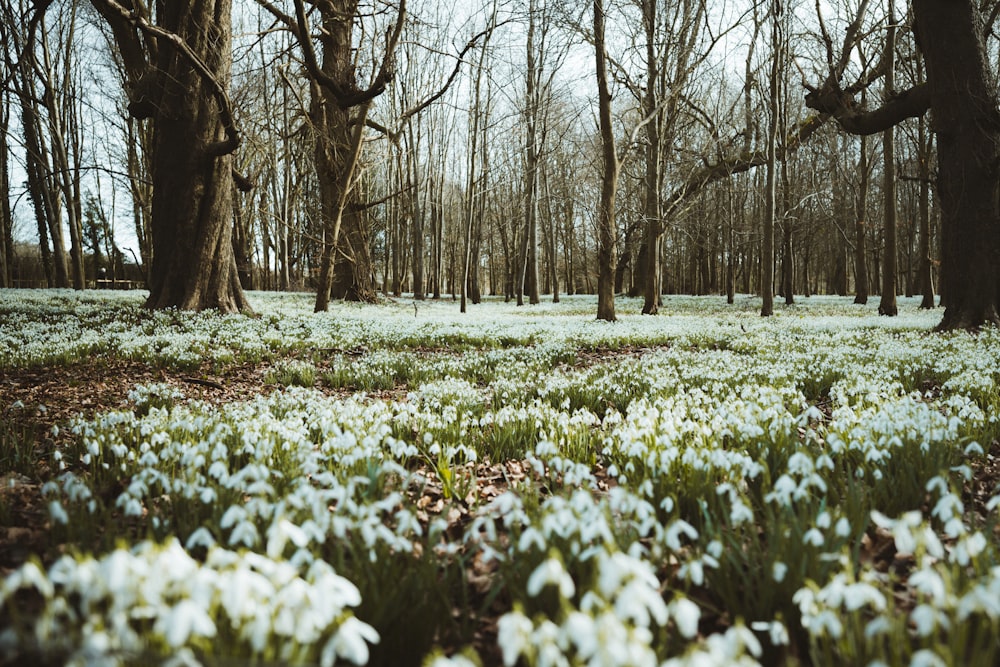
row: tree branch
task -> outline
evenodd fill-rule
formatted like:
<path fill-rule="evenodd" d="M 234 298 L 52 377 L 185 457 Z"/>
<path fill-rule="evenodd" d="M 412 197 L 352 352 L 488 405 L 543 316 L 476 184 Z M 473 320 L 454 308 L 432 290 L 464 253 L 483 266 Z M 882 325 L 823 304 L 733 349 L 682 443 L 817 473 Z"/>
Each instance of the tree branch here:
<path fill-rule="evenodd" d="M 149 67 L 144 64 L 141 70 L 137 67 L 139 57 L 146 64 L 145 53 L 138 40 L 136 30 L 152 38 L 157 45 L 162 41 L 171 43 L 184 58 L 209 86 L 218 104 L 222 124 L 226 134 L 226 139 L 211 144 L 206 151 L 215 158 L 232 153 L 239 147 L 240 137 L 235 125 L 231 104 L 226 91 L 205 63 L 179 35 L 149 23 L 147 15 L 138 2 L 139 9 L 131 11 L 114 0 L 92 0 L 96 9 L 110 24 L 118 42 L 120 35 L 130 53 L 129 58 L 133 59 L 132 64 L 125 64 L 129 68 L 134 68 L 139 75 L 138 83 L 145 75 Z M 118 48 L 122 48 L 121 41 Z"/>
<path fill-rule="evenodd" d="M 737 173 L 741 173 L 766 164 L 767 158 L 765 152 L 755 151 L 742 153 L 714 164 L 706 165 L 692 172 L 684 182 L 674 190 L 664 202 L 663 211 L 663 219 L 668 218 L 675 214 L 685 200 L 700 191 L 709 184 Z M 826 113 L 819 113 L 800 122 L 776 150 L 776 159 L 781 160 L 795 151 L 809 139 L 831 116 Z"/>
<path fill-rule="evenodd" d="M 384 56 L 379 71 L 366 90 L 346 89 L 342 84 L 321 69 L 319 64 L 307 24 L 305 8 L 303 0 L 295 0 L 295 28 L 293 32 L 297 37 L 302 48 L 306 67 L 311 78 L 333 94 L 339 106 L 343 109 L 361 105 L 371 101 L 383 93 L 394 75 L 395 51 L 405 22 L 406 10 L 406 0 L 400 0 L 399 10 L 396 22 L 389 33 Z M 279 12 L 274 15 L 280 19 L 283 15 Z M 268 9 L 267 3 L 261 5 Z"/>
<path fill-rule="evenodd" d="M 858 105 L 851 96 L 838 90 L 825 89 L 809 92 L 806 96 L 806 106 L 821 113 L 827 113 L 833 116 L 842 129 L 854 135 L 869 135 L 881 132 L 900 123 L 904 120 L 921 116 L 929 110 L 931 99 L 929 86 L 924 82 L 889 98 L 882 106 L 872 110 L 867 110 Z"/>

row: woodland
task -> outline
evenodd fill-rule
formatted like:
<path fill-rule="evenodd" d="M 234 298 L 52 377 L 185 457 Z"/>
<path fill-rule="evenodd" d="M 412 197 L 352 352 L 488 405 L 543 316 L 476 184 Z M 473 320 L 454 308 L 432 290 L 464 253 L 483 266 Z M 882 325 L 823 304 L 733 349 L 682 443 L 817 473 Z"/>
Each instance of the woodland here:
<path fill-rule="evenodd" d="M 643 295 L 645 313 L 657 313 L 663 294 L 763 294 L 762 315 L 773 310 L 773 293 L 791 303 L 795 294 L 880 295 L 880 311 L 893 316 L 895 294 L 922 294 L 925 307 L 946 306 L 941 328 L 966 328 L 997 321 L 996 86 L 996 4 L 834 2 L 598 2 L 593 5 L 538 1 L 481 3 L 322 1 L 146 4 L 110 1 L 3 3 L 2 161 L 0 283 L 84 288 L 101 276 L 145 282 L 151 306 L 250 312 L 245 289 L 311 290 L 321 312 L 332 298 L 372 302 L 382 295 L 461 299 L 461 309 L 489 294 L 535 304 L 545 295 L 597 293 L 599 319 L 614 319 L 615 294 Z"/>
<path fill-rule="evenodd" d="M 0 0 L 0 619 L 0 665 L 425 667 L 938 666 L 1000 663 L 1000 41 L 997 0 L 594 0 L 592 4 L 545 0 L 33 0 Z"/>

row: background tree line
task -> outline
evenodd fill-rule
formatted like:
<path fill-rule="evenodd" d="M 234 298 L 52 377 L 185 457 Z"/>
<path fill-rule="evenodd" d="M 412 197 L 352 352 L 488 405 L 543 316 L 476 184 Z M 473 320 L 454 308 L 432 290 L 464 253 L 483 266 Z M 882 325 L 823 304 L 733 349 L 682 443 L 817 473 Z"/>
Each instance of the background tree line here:
<path fill-rule="evenodd" d="M 880 313 L 895 314 L 895 294 L 918 294 L 933 308 L 937 284 L 953 311 L 949 326 L 972 326 L 997 319 L 998 268 L 996 166 L 983 157 L 983 176 L 993 195 L 955 192 L 960 162 L 976 163 L 967 138 L 938 157 L 941 138 L 997 117 L 997 4 L 962 2 L 930 24 L 919 21 L 934 3 L 846 0 L 819 5 L 802 1 L 596 0 L 591 7 L 550 0 L 384 2 L 380 0 L 278 0 L 146 3 L 136 0 L 2 0 L 0 286 L 36 275 L 50 285 L 84 289 L 100 270 L 121 276 L 128 260 L 148 282 L 151 306 L 249 310 L 244 289 L 315 290 L 317 311 L 332 297 L 374 302 L 379 294 L 461 299 L 463 309 L 488 294 L 528 303 L 572 293 L 601 293 L 598 317 L 614 319 L 614 294 L 644 295 L 646 313 L 656 313 L 662 294 L 762 294 L 767 315 L 773 295 L 854 294 L 858 303 L 881 294 Z M 979 78 L 958 94 L 983 122 L 949 114 L 939 51 L 946 29 L 967 37 L 968 51 L 947 56 Z M 968 201 L 979 201 L 977 215 L 956 214 Z M 996 136 L 973 141 L 997 152 Z"/>

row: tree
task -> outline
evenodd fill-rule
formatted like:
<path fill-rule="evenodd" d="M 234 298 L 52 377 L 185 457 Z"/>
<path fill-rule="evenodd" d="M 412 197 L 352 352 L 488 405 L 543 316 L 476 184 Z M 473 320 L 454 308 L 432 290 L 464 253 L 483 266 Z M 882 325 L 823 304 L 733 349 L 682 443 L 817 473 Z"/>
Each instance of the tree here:
<path fill-rule="evenodd" d="M 884 189 L 883 195 L 885 208 L 884 227 L 884 237 L 885 241 L 882 289 L 879 307 L 879 314 L 887 316 L 896 316 L 898 312 L 896 298 L 897 287 L 896 283 L 897 255 L 897 217 L 895 155 L 895 136 L 894 127 L 890 127 L 883 131 Z M 894 93 L 895 47 L 895 20 L 893 6 L 895 0 L 888 0 L 887 33 L 884 56 L 885 68 L 885 90 L 887 98 Z"/>
<path fill-rule="evenodd" d="M 858 15 L 849 28 L 840 59 L 834 60 L 831 39 L 826 35 L 830 73 L 821 85 L 811 87 L 805 99 L 809 107 L 833 114 L 842 129 L 855 134 L 874 134 L 930 110 L 938 149 L 938 191 L 942 222 L 942 273 L 944 277 L 943 299 L 946 307 L 939 329 L 975 328 L 984 324 L 1000 325 L 1000 205 L 995 194 L 1000 170 L 1000 103 L 986 54 L 985 35 L 997 13 L 994 3 L 979 4 L 970 0 L 912 0 L 915 40 L 926 64 L 927 80 L 895 94 L 876 109 L 868 109 L 855 103 L 856 88 L 840 84 L 854 44 L 860 39 L 859 26 L 868 3 L 863 1 Z"/>
<path fill-rule="evenodd" d="M 384 92 L 393 75 L 394 54 L 406 15 L 406 0 L 401 0 L 396 18 L 389 31 L 381 63 L 374 70 L 372 78 L 366 88 L 359 88 L 354 57 L 355 26 L 359 18 L 359 0 L 316 0 L 310 4 L 319 14 L 319 30 L 314 38 L 303 0 L 294 0 L 294 17 L 265 0 L 257 0 L 259 4 L 270 12 L 292 32 L 301 50 L 310 84 L 311 99 L 309 115 L 315 142 L 314 152 L 323 223 L 323 238 L 319 281 L 315 306 L 316 313 L 327 310 L 332 291 L 339 297 L 365 301 L 375 300 L 367 233 L 363 223 L 355 187 L 365 128 L 373 100 Z M 335 274 L 337 254 L 346 259 Z M 321 56 L 317 57 L 315 39 L 322 48 Z"/>
<path fill-rule="evenodd" d="M 867 304 L 870 288 L 870 283 L 867 264 L 867 253 L 868 203 L 871 174 L 869 158 L 868 139 L 867 135 L 862 135 L 860 142 L 859 157 L 857 171 L 859 178 L 859 184 L 855 201 L 855 223 L 854 227 L 855 239 L 855 296 L 854 303 L 860 305 Z"/>
<path fill-rule="evenodd" d="M 30 18 L 23 4 L 17 9 L 10 3 L 4 3 L 2 21 L 6 48 L 4 54 L 6 67 L 13 92 L 17 98 L 24 144 L 27 187 L 37 226 L 40 252 L 49 286 L 66 287 L 70 284 L 65 249 L 59 188 L 55 178 L 44 114 L 46 96 L 38 91 L 38 73 L 44 71 L 38 60 L 38 32 L 43 32 L 42 40 L 46 40 L 43 22 L 44 12 L 40 11 Z"/>
<path fill-rule="evenodd" d="M 602 159 L 601 192 L 597 212 L 598 259 L 597 319 L 615 322 L 614 281 L 616 254 L 615 203 L 621 164 L 617 153 L 611 110 L 611 99 L 607 71 L 607 56 L 605 48 L 605 16 L 603 0 L 594 0 L 594 43 L 595 49 Z"/>
<path fill-rule="evenodd" d="M 776 145 L 779 120 L 779 106 L 782 39 L 781 26 L 781 4 L 779 0 L 773 0 L 771 8 L 772 30 L 772 54 L 769 87 L 769 113 L 766 137 L 766 160 L 765 211 L 763 228 L 761 272 L 762 316 L 773 316 L 774 290 L 773 283 L 775 258 L 774 245 L 774 229 L 776 213 L 776 195 L 777 165 Z"/>
<path fill-rule="evenodd" d="M 231 0 L 184 0 L 157 4 L 155 17 L 143 1 L 135 0 L 127 8 L 114 0 L 90 0 L 97 11 L 110 26 L 127 74 L 130 116 L 151 121 L 153 137 L 150 160 L 152 181 L 151 226 L 153 258 L 149 273 L 150 294 L 146 304 L 149 308 L 217 309 L 225 313 L 251 310 L 240 284 L 232 248 L 233 194 L 234 173 L 232 155 L 241 143 L 228 96 L 231 74 Z"/>
<path fill-rule="evenodd" d="M 462 259 L 462 274 L 460 290 L 460 312 L 465 313 L 470 290 L 473 303 L 480 302 L 478 283 L 473 274 L 476 270 L 472 265 L 474 252 L 476 248 L 475 259 L 478 265 L 478 250 L 473 240 L 481 236 L 482 214 L 482 194 L 477 171 L 481 151 L 485 154 L 485 136 L 481 137 L 480 126 L 484 124 L 484 112 L 482 104 L 482 87 L 484 68 L 491 32 L 487 36 L 483 43 L 475 69 L 472 74 L 473 98 L 469 111 L 469 141 L 464 219 L 464 243 Z M 494 2 L 489 23 L 495 24 L 497 15 L 496 1 Z"/>
<path fill-rule="evenodd" d="M 8 133 L 10 118 L 10 108 L 8 95 L 4 88 L 0 88 L 0 287 L 7 287 L 11 285 L 12 277 L 13 251 L 13 218 L 10 206 L 10 179 Z M 6 66 L 0 72 L 7 77 Z"/>

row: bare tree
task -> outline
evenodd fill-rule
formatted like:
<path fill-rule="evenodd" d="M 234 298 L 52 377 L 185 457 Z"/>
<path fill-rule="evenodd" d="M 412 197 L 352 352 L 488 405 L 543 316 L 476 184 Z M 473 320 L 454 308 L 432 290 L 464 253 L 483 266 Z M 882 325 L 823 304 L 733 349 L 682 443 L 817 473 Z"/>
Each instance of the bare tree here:
<path fill-rule="evenodd" d="M 12 284 L 13 254 L 13 219 L 10 204 L 10 174 L 8 133 L 10 125 L 10 100 L 5 86 L 0 88 L 0 287 L 7 287 Z M 5 62 L 0 72 L 3 79 L 8 79 L 9 75 Z M 6 42 L 5 35 L 6 29 L 0 28 L 0 37 Z"/>
<path fill-rule="evenodd" d="M 465 197 L 463 266 L 460 293 L 460 312 L 466 313 L 468 294 L 471 290 L 473 303 L 479 303 L 478 284 L 473 282 L 470 275 L 474 259 L 475 239 L 480 235 L 482 222 L 482 201 L 480 179 L 477 170 L 481 161 L 481 151 L 485 157 L 485 146 L 480 146 L 480 140 L 485 144 L 486 137 L 481 135 L 481 126 L 484 120 L 484 111 L 482 105 L 482 86 L 484 75 L 484 68 L 491 32 L 485 39 L 480 49 L 480 53 L 476 68 L 473 72 L 473 99 L 469 111 L 470 118 L 468 160 Z M 497 18 L 497 5 L 494 1 L 489 23 L 495 25 Z"/>
<path fill-rule="evenodd" d="M 944 3 L 933 0 L 912 0 L 916 41 L 926 62 L 927 80 L 898 93 L 874 110 L 855 104 L 856 88 L 842 86 L 840 62 L 849 62 L 851 50 L 847 48 L 825 81 L 811 90 L 805 100 L 813 108 L 834 114 L 842 129 L 857 134 L 877 133 L 910 117 L 918 117 L 932 110 L 938 150 L 938 189 L 942 221 L 942 272 L 944 279 L 943 299 L 946 309 L 939 329 L 973 328 L 985 324 L 1000 324 L 1000 205 L 994 193 L 1000 172 L 1000 102 L 986 55 L 985 34 L 997 16 L 995 2 L 979 3 L 968 0 Z M 867 3 L 863 1 L 852 29 L 864 15 Z M 856 30 L 848 43 L 858 39 Z"/>
<path fill-rule="evenodd" d="M 776 215 L 777 163 L 776 145 L 779 122 L 779 108 L 782 47 L 781 4 L 780 0 L 773 0 L 770 9 L 772 28 L 771 37 L 772 53 L 768 97 L 769 113 L 766 137 L 767 164 L 766 162 L 765 209 L 762 234 L 761 287 L 762 301 L 761 316 L 773 316 L 774 289 L 773 284 L 775 255 L 774 250 L 774 228 Z"/>
<path fill-rule="evenodd" d="M 69 278 L 62 223 L 61 201 L 53 167 L 48 135 L 46 131 L 44 94 L 38 90 L 38 75 L 42 70 L 38 56 L 38 33 L 44 34 L 43 22 L 44 11 L 31 13 L 22 1 L 17 8 L 11 3 L 3 3 L 3 23 L 6 34 L 4 55 L 12 89 L 18 101 L 21 129 L 24 141 L 26 182 L 37 226 L 40 252 L 48 283 L 57 287 L 69 287 Z"/>
<path fill-rule="evenodd" d="M 110 26 L 128 76 L 129 113 L 136 119 L 152 121 L 151 174 L 152 178 L 151 227 L 153 258 L 149 273 L 150 295 L 145 305 L 152 308 L 217 309 L 226 313 L 251 310 L 240 285 L 232 249 L 233 175 L 232 155 L 241 143 L 228 95 L 231 73 L 231 0 L 183 1 L 158 5 L 154 14 L 142 0 L 134 0 L 127 7 L 114 0 L 90 0 L 97 11 Z"/>
<path fill-rule="evenodd" d="M 318 313 L 327 309 L 336 278 L 335 265 L 338 251 L 343 257 L 346 272 L 340 275 L 338 296 L 362 300 L 374 300 L 367 235 L 357 208 L 350 206 L 356 184 L 356 173 L 360 160 L 365 128 L 373 100 L 384 92 L 393 76 L 395 52 L 406 15 L 406 0 L 401 0 L 397 14 L 388 32 L 380 65 L 372 66 L 372 77 L 364 89 L 359 88 L 353 52 L 356 25 L 359 20 L 359 0 L 317 0 L 310 5 L 318 12 L 319 29 L 315 37 L 308 20 L 304 0 L 294 0 L 294 17 L 266 0 L 257 0 L 259 4 L 282 22 L 294 35 L 300 48 L 311 83 L 310 119 L 315 137 L 315 157 L 324 225 L 321 261 L 315 309 Z M 314 40 L 322 47 L 322 54 L 318 57 Z M 346 233 L 341 237 L 342 226 Z"/>
<path fill-rule="evenodd" d="M 883 190 L 885 211 L 884 224 L 884 237 L 885 241 L 883 275 L 879 314 L 887 316 L 896 316 L 898 311 L 896 298 L 897 286 L 896 282 L 897 264 L 897 202 L 894 125 L 883 130 L 884 185 Z M 887 27 L 885 49 L 883 58 L 885 70 L 884 80 L 885 96 L 889 99 L 895 92 L 895 71 L 896 29 L 894 11 L 894 0 L 888 0 Z"/>
<path fill-rule="evenodd" d="M 597 211 L 598 260 L 597 319 L 615 321 L 614 281 L 616 254 L 615 205 L 621 161 L 618 156 L 612 121 L 611 96 L 608 81 L 605 41 L 605 13 L 603 0 L 594 0 L 594 42 L 595 46 L 602 162 L 601 193 Z"/>

